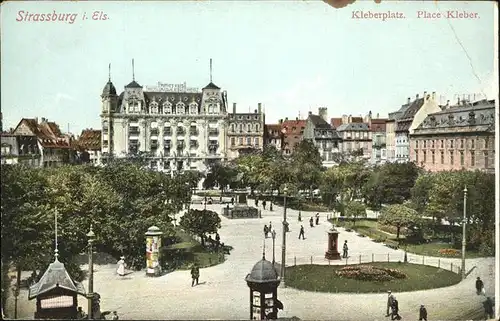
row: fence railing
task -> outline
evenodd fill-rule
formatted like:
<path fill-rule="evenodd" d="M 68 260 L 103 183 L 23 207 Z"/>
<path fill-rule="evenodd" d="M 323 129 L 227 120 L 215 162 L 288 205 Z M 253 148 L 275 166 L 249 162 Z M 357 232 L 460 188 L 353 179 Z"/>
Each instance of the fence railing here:
<path fill-rule="evenodd" d="M 374 253 L 370 254 L 351 254 L 346 258 L 342 258 L 339 260 L 329 260 L 322 256 L 288 256 L 286 262 L 286 266 L 291 266 L 311 264 L 324 265 L 347 265 L 380 262 L 405 262 L 405 254 L 385 253 Z M 420 264 L 430 266 L 432 266 L 459 274 L 461 273 L 461 263 L 453 260 L 454 259 L 431 257 L 407 253 L 407 258 L 406 262 L 413 264 Z"/>

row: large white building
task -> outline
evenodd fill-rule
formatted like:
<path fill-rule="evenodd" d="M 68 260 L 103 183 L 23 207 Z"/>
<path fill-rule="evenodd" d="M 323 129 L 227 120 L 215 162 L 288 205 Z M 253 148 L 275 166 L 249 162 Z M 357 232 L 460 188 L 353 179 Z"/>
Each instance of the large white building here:
<path fill-rule="evenodd" d="M 118 95 L 110 78 L 103 90 L 101 97 L 102 101 L 101 119 L 102 123 L 102 157 L 104 163 L 109 157 L 120 158 L 130 157 L 139 154 L 147 158 L 151 168 L 171 173 L 176 171 L 191 170 L 205 171 L 211 161 L 222 160 L 226 159 L 227 115 L 227 93 L 211 82 L 201 90 L 194 88 L 187 88 L 185 83 L 176 85 L 159 83 L 153 87 L 143 87 L 134 80 L 124 87 L 124 91 Z"/>

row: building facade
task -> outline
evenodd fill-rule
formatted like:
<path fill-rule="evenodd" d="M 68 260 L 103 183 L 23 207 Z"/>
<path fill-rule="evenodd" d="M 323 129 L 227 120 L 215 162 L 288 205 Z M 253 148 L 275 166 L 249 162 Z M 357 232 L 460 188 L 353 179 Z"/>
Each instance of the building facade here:
<path fill-rule="evenodd" d="M 388 119 L 386 123 L 386 148 L 387 162 L 391 162 L 391 163 L 396 161 L 396 123 L 403 115 L 411 104 L 411 98 L 408 98 L 407 103 L 401 106 L 397 111 L 390 113 Z"/>
<path fill-rule="evenodd" d="M 422 166 L 428 171 L 458 170 L 462 169 L 473 170 L 477 169 L 495 173 L 495 100 L 484 100 L 475 102 L 462 101 L 456 105 L 439 112 L 429 114 L 421 124 L 410 134 L 411 140 L 411 160 Z"/>
<path fill-rule="evenodd" d="M 175 171 L 194 170 L 205 172 L 210 163 L 216 161 L 226 160 L 227 116 L 227 93 L 211 82 L 201 90 L 186 87 L 185 83 L 177 85 L 158 83 L 158 86 L 144 88 L 133 79 L 131 83 L 125 86 L 123 92 L 118 96 L 115 88 L 110 79 L 103 89 L 101 113 L 102 129 L 102 158 L 104 163 L 110 157 L 123 158 L 141 155 L 147 159 L 151 168 L 173 174 Z"/>
<path fill-rule="evenodd" d="M 61 165 L 74 163 L 75 159 L 74 151 L 72 148 L 72 140 L 70 136 L 62 134 L 57 124 L 46 119 L 42 118 L 40 124 L 37 118 L 33 119 L 29 119 L 23 118 L 14 130 L 13 134 L 20 137 L 19 152 L 33 155 L 34 159 L 38 159 L 37 152 L 40 156 L 39 161 L 35 160 L 31 161 L 33 166 L 53 167 Z M 37 150 L 33 147 L 35 139 L 32 137 L 36 137 Z"/>
<path fill-rule="evenodd" d="M 317 147 L 323 162 L 323 166 L 327 167 L 331 167 L 338 164 L 340 160 L 339 156 L 340 137 L 336 131 L 328 122 L 327 108 L 321 107 L 318 111 L 318 115 L 315 115 L 310 112 L 307 118 L 303 138 L 312 142 Z"/>
<path fill-rule="evenodd" d="M 278 151 L 282 151 L 283 145 L 283 139 L 282 126 L 279 124 L 265 124 L 264 135 L 264 146 L 272 146 L 278 150 Z"/>
<path fill-rule="evenodd" d="M 409 138 L 414 129 L 418 127 L 429 114 L 441 111 L 441 109 L 435 99 L 435 92 L 428 94 L 426 91 L 421 99 L 417 93 L 415 100 L 409 104 L 403 115 L 396 121 L 395 136 L 395 152 L 396 156 L 395 161 L 401 163 L 410 161 L 410 142 Z"/>
<path fill-rule="evenodd" d="M 381 164 L 387 162 L 386 132 L 386 126 L 388 119 L 379 118 L 377 114 L 377 118 L 371 119 L 370 118 L 369 123 L 370 129 L 372 133 L 372 151 L 371 164 Z"/>
<path fill-rule="evenodd" d="M 351 123 L 343 124 L 336 128 L 338 134 L 342 141 L 340 149 L 343 154 L 349 157 L 361 158 L 362 159 L 370 160 L 372 156 L 372 134 L 367 123 Z"/>
<path fill-rule="evenodd" d="M 228 114 L 228 122 L 227 139 L 228 145 L 227 158 L 231 160 L 237 158 L 242 150 L 262 150 L 264 145 L 265 115 L 262 109 L 262 104 L 258 102 L 258 108 L 252 113 L 236 113 L 236 103 L 233 103 L 233 112 Z"/>
<path fill-rule="evenodd" d="M 96 165 L 101 164 L 101 146 L 102 134 L 101 130 L 87 129 L 82 130 L 81 134 L 75 142 L 74 147 L 78 154 L 79 160 L 84 163 L 88 163 Z"/>
<path fill-rule="evenodd" d="M 290 120 L 286 117 L 285 120 L 280 120 L 280 124 L 282 129 L 283 137 L 283 148 L 282 148 L 284 156 L 290 156 L 293 152 L 295 148 L 296 144 L 297 144 L 302 140 L 305 129 L 306 124 L 306 120 L 302 120 L 298 118 L 294 120 Z"/>

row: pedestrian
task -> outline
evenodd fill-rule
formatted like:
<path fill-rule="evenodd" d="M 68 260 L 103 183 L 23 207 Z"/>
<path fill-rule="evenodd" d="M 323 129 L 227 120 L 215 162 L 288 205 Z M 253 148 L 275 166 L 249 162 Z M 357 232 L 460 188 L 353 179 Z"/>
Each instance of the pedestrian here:
<path fill-rule="evenodd" d="M 475 287 L 476 286 L 477 295 L 479 295 L 483 294 L 484 290 L 484 284 L 482 280 L 481 281 L 480 277 L 477 277 L 476 283 Z"/>
<path fill-rule="evenodd" d="M 265 199 L 262 203 L 264 211 L 266 208 L 266 203 Z"/>
<path fill-rule="evenodd" d="M 309 221 L 310 225 L 310 227 L 314 227 L 314 221 L 312 216 Z"/>
<path fill-rule="evenodd" d="M 386 317 L 390 316 L 390 308 L 391 308 L 393 304 L 394 296 L 393 296 L 391 291 L 389 289 L 388 294 L 387 307 L 386 316 Z"/>
<path fill-rule="evenodd" d="M 273 204 L 271 200 L 270 205 L 270 206 L 269 210 L 272 211 L 273 211 Z"/>
<path fill-rule="evenodd" d="M 319 225 L 319 213 L 316 214 L 316 219 L 315 224 L 318 225 Z"/>
<path fill-rule="evenodd" d="M 119 261 L 117 263 L 117 274 L 120 276 L 124 276 L 125 274 L 125 267 L 126 265 L 124 259 L 126 258 L 123 256 L 121 256 Z"/>
<path fill-rule="evenodd" d="M 78 307 L 77 312 L 77 314 L 76 318 L 79 319 L 83 319 L 85 318 L 85 314 L 82 309 L 82 307 Z"/>
<path fill-rule="evenodd" d="M 301 212 L 300 210 L 298 216 L 298 221 L 301 222 L 302 221 Z"/>
<path fill-rule="evenodd" d="M 216 243 L 217 248 L 220 244 L 220 236 L 217 232 L 215 237 Z"/>
<path fill-rule="evenodd" d="M 264 228 L 264 233 L 266 239 L 268 237 L 268 233 L 269 231 L 267 225 L 265 225 Z"/>
<path fill-rule="evenodd" d="M 427 321 L 427 311 L 424 305 L 422 305 L 420 306 L 419 315 L 419 321 Z"/>
<path fill-rule="evenodd" d="M 231 205 L 234 205 L 234 197 L 232 197 L 231 200 Z"/>
<path fill-rule="evenodd" d="M 348 248 L 347 241 L 346 239 L 343 245 L 343 258 L 347 258 L 348 256 Z"/>
<path fill-rule="evenodd" d="M 273 223 L 269 222 L 269 231 L 273 230 L 272 229 L 272 224 Z"/>
<path fill-rule="evenodd" d="M 258 207 L 259 201 L 257 197 L 255 199 L 255 206 Z"/>
<path fill-rule="evenodd" d="M 302 224 L 300 230 L 298 238 L 299 240 L 301 237 L 301 235 L 303 240 L 305 239 L 304 228 Z"/>
<path fill-rule="evenodd" d="M 199 272 L 200 274 L 199 268 L 197 264 L 198 263 L 194 263 L 191 269 L 192 283 L 192 288 L 195 284 L 198 285 L 199 279 Z"/>
<path fill-rule="evenodd" d="M 119 316 L 117 315 L 117 311 L 113 311 L 112 320 L 119 320 Z"/>
<path fill-rule="evenodd" d="M 494 308 L 493 310 L 494 303 L 491 297 L 487 297 L 486 301 L 483 302 L 484 309 L 485 313 L 485 318 L 488 319 L 493 319 L 494 317 Z"/>
<path fill-rule="evenodd" d="M 399 308 L 398 301 L 394 296 L 393 302 L 391 308 L 392 309 L 391 320 L 400 320 L 401 318 L 401 316 L 399 314 Z"/>

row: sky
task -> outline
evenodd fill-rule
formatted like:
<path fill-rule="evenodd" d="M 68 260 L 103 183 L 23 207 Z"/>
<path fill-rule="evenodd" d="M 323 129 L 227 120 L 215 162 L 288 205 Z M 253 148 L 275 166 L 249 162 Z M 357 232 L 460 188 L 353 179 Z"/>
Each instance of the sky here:
<path fill-rule="evenodd" d="M 230 110 L 235 102 L 239 111 L 247 112 L 262 103 L 266 113 L 266 123 L 274 123 L 283 118 L 307 117 L 309 111 L 317 113 L 318 107 L 327 106 L 329 117 L 339 117 L 344 114 L 364 115 L 370 112 L 383 118 L 418 94 L 435 91 L 439 100 L 445 105 L 447 98 L 455 102 L 457 94 L 469 94 L 492 99 L 497 96 L 498 77 L 495 73 L 494 22 L 495 2 L 387 1 L 377 4 L 372 1 L 359 1 L 338 10 L 320 1 L 291 1 L 280 1 L 110 2 L 106 1 L 36 2 L 4 2 L 1 7 L 1 106 L 4 128 L 15 127 L 22 118 L 44 117 L 59 124 L 62 130 L 78 134 L 85 128 L 100 128 L 101 92 L 108 79 L 108 64 L 111 63 L 111 78 L 119 93 L 132 79 L 132 58 L 135 63 L 135 80 L 143 86 L 164 83 L 186 83 L 188 87 L 203 87 L 210 82 L 209 60 L 213 59 L 213 82 L 227 92 Z M 76 15 L 75 21 L 20 21 L 19 11 L 31 13 L 67 13 Z M 419 11 L 445 14 L 448 9 L 477 14 L 477 19 L 425 19 L 417 17 Z M 402 13 L 405 19 L 353 19 L 357 11 L 376 13 Z M 97 11 L 96 16 L 101 20 L 92 20 L 92 13 Z"/>

